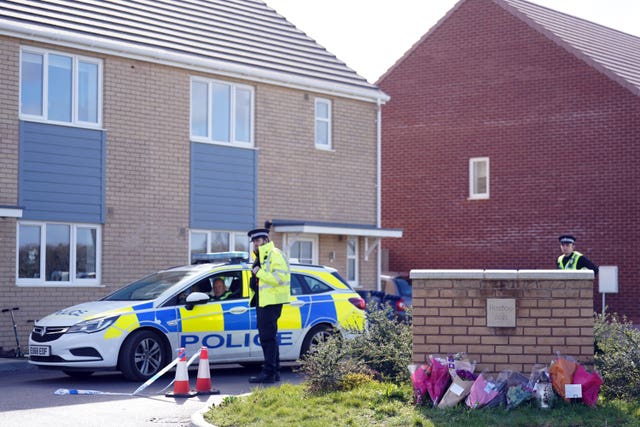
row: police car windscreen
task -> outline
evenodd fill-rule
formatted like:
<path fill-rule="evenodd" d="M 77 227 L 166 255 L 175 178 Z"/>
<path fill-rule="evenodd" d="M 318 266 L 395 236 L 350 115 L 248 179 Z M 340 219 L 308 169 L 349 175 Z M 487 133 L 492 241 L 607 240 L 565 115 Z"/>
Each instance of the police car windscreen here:
<path fill-rule="evenodd" d="M 160 272 L 147 276 L 124 287 L 103 298 L 102 300 L 136 301 L 151 300 L 156 298 L 169 288 L 192 274 L 186 271 L 171 271 L 167 272 Z"/>

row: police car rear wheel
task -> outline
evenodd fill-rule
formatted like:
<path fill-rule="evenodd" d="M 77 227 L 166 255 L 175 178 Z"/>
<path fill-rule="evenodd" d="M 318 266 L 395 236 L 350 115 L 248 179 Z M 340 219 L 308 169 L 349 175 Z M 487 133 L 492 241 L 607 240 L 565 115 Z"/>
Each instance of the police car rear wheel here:
<path fill-rule="evenodd" d="M 161 370 L 168 362 L 168 357 L 166 347 L 162 339 L 156 334 L 150 331 L 138 331 L 133 333 L 125 342 L 122 347 L 120 358 L 120 368 L 123 374 L 127 379 L 135 381 L 143 381 L 148 379 Z"/>
<path fill-rule="evenodd" d="M 325 341 L 328 337 L 334 334 L 334 331 L 332 327 L 328 325 L 318 325 L 311 329 L 305 338 L 302 345 L 301 350 L 301 358 L 308 353 L 314 351 L 315 347 L 321 342 Z"/>

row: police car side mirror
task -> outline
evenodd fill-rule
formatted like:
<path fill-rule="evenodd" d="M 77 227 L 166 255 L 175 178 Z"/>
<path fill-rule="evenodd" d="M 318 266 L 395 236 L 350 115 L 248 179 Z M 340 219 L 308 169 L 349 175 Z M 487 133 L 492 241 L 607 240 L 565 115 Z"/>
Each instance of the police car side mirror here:
<path fill-rule="evenodd" d="M 198 292 L 193 292 L 187 296 L 186 301 L 185 308 L 188 310 L 192 310 L 195 305 L 204 304 L 209 302 L 209 297 L 206 293 Z"/>

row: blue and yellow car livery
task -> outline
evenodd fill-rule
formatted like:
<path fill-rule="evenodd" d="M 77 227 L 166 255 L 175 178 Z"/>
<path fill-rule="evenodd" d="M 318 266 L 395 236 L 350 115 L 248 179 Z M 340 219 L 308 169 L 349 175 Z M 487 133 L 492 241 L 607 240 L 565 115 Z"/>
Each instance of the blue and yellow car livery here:
<path fill-rule="evenodd" d="M 30 363 L 44 367 L 57 368 L 72 376 L 87 375 L 97 370 L 120 370 L 130 380 L 143 380 L 150 378 L 172 360 L 178 348 L 185 347 L 189 356 L 204 346 L 208 348 L 211 363 L 250 363 L 263 361 L 257 330 L 255 309 L 249 306 L 249 291 L 250 267 L 244 262 L 235 259 L 225 263 L 203 263 L 159 271 L 130 284 L 97 301 L 80 304 L 51 314 L 36 322 L 29 340 Z M 291 264 L 291 302 L 285 305 L 278 324 L 281 361 L 297 360 L 327 333 L 335 329 L 347 335 L 364 330 L 364 302 L 334 269 L 321 266 Z M 212 282 L 222 278 L 231 295 L 223 301 L 214 300 L 212 293 Z"/>

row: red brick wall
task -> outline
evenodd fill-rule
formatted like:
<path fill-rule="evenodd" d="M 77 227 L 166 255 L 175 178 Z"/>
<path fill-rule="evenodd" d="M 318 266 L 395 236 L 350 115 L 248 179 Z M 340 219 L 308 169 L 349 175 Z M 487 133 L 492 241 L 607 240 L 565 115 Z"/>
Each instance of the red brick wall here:
<path fill-rule="evenodd" d="M 466 352 L 469 358 L 477 362 L 477 371 L 485 370 L 495 373 L 505 370 L 514 370 L 528 375 L 535 364 L 548 365 L 557 355 L 570 356 L 583 363 L 592 363 L 594 349 L 593 320 L 593 285 L 591 273 L 583 272 L 535 271 L 448 271 L 412 270 L 413 288 L 413 362 L 423 364 L 431 354 L 443 356 L 460 352 Z M 515 299 L 516 309 L 516 327 L 487 327 L 487 298 Z"/>
<path fill-rule="evenodd" d="M 555 261 L 560 252 L 556 237 L 567 232 L 577 236 L 577 248 L 599 265 L 619 265 L 620 294 L 607 296 L 608 309 L 640 319 L 640 287 L 635 284 L 640 271 L 636 241 L 640 240 L 640 227 L 636 219 L 640 206 L 635 190 L 640 179 L 640 149 L 637 143 L 640 136 L 640 99 L 635 95 L 497 5 L 485 0 L 467 0 L 415 47 L 378 84 L 392 99 L 382 108 L 382 227 L 405 229 L 403 239 L 386 239 L 382 246 L 389 251 L 389 269 L 405 272 L 412 268 L 476 268 L 539 269 L 555 268 Z M 468 200 L 468 158 L 490 157 L 490 199 Z M 595 310 L 600 310 L 601 295 L 594 292 Z"/>

